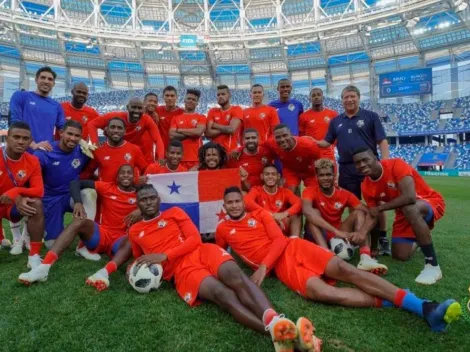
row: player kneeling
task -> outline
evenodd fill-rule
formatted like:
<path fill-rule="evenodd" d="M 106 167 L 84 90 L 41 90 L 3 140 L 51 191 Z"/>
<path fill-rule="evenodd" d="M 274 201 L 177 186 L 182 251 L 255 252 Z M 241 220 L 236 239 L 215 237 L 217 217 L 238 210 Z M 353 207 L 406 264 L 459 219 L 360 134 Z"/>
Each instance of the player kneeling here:
<path fill-rule="evenodd" d="M 51 249 L 44 258 L 43 263 L 29 272 L 20 275 L 19 280 L 28 285 L 34 282 L 46 281 L 51 267 L 62 253 L 71 245 L 77 234 L 84 243 L 88 250 L 94 253 L 105 253 L 113 259 L 105 267 L 87 279 L 87 284 L 94 286 L 100 291 L 106 289 L 109 285 L 109 275 L 130 258 L 132 254 L 131 248 L 126 235 L 128 225 L 140 218 L 140 213 L 137 209 L 136 202 L 136 192 L 133 186 L 134 170 L 132 166 L 125 164 L 118 169 L 117 184 L 98 181 L 81 180 L 72 181 L 70 185 L 71 195 L 75 203 L 73 214 L 74 218 L 70 225 L 65 228 L 59 236 Z M 87 218 L 80 194 L 80 188 L 90 188 L 96 190 L 101 204 L 101 225 Z"/>
<path fill-rule="evenodd" d="M 230 219 L 219 222 L 216 232 L 216 243 L 223 248 L 228 246 L 241 257 L 247 265 L 256 270 L 251 279 L 260 286 L 266 276 L 272 269 L 281 282 L 305 298 L 326 303 L 354 307 L 389 307 L 396 306 L 412 312 L 425 320 L 433 331 L 440 332 L 446 330 L 446 325 L 458 319 L 462 313 L 460 304 L 451 298 L 440 304 L 421 299 L 412 293 L 399 288 L 375 275 L 358 269 L 337 257 L 326 249 L 300 238 L 286 238 L 282 233 L 270 214 L 263 210 L 247 213 L 241 191 L 238 187 L 232 187 L 225 190 L 224 199 L 224 207 Z M 326 283 L 323 278 L 338 280 L 357 286 L 354 288 L 333 286 Z"/>
<path fill-rule="evenodd" d="M 235 320 L 252 329 L 264 333 L 269 330 L 277 351 L 289 352 L 293 350 L 296 339 L 301 347 L 307 347 L 313 352 L 313 345 L 320 342 L 313 335 L 313 325 L 305 318 L 299 318 L 298 322 L 299 332 L 293 322 L 277 314 L 264 294 L 241 270 L 229 253 L 214 244 L 202 244 L 198 230 L 184 211 L 176 207 L 160 212 L 160 199 L 157 192 L 152 185 L 143 185 L 137 193 L 137 201 L 144 220 L 133 225 L 128 231 L 134 257 L 139 265 L 161 264 L 163 268 L 163 280 L 174 279 L 179 296 L 189 305 L 193 306 L 199 303 L 198 299 L 211 301 L 232 315 Z"/>
<path fill-rule="evenodd" d="M 328 244 L 334 238 L 348 239 L 348 233 L 359 231 L 364 225 L 365 219 L 368 214 L 368 210 L 355 195 L 350 192 L 335 185 L 334 163 L 329 159 L 320 159 L 315 162 L 316 175 L 319 185 L 308 187 L 304 190 L 302 195 L 303 211 L 307 221 L 307 227 L 315 243 L 324 248 L 328 248 Z M 360 245 L 360 261 L 358 265 L 359 269 L 372 272 L 376 274 L 384 274 L 388 271 L 386 266 L 377 262 L 375 259 L 371 258 L 370 243 L 368 236 L 356 244 Z M 346 209 L 349 209 L 349 216 L 342 222 L 342 215 Z"/>
<path fill-rule="evenodd" d="M 248 211 L 264 209 L 271 213 L 274 219 L 278 223 L 284 234 L 293 237 L 299 237 L 301 230 L 301 219 L 300 214 L 302 209 L 301 204 L 301 200 L 288 188 L 279 187 L 280 177 L 279 173 L 274 165 L 268 165 L 264 167 L 261 177 L 263 184 L 262 186 L 255 186 L 251 188 L 249 192 L 245 197 L 246 206 Z"/>

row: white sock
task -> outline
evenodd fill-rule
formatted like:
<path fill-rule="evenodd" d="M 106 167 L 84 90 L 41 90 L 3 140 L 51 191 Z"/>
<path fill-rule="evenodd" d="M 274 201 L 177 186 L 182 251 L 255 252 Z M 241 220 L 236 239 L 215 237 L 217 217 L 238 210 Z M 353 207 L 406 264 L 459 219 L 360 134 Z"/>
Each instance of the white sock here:
<path fill-rule="evenodd" d="M 18 223 L 9 222 L 11 231 L 12 233 L 14 242 L 17 242 L 21 240 L 22 233 L 21 232 L 21 221 L 17 222 Z"/>

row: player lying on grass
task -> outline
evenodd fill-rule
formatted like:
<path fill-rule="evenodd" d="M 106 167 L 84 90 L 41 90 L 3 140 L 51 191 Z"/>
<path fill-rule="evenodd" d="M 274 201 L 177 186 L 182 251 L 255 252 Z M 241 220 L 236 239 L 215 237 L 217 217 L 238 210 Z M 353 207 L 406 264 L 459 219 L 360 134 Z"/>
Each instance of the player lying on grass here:
<path fill-rule="evenodd" d="M 372 228 L 380 213 L 389 210 L 395 210 L 395 219 L 393 224 L 392 241 L 392 257 L 403 261 L 408 260 L 414 253 L 419 244 L 425 258 L 425 267 L 414 281 L 421 284 L 432 285 L 442 278 L 442 273 L 434 249 L 431 234 L 431 230 L 436 222 L 444 215 L 445 205 L 443 197 L 428 185 L 415 169 L 400 159 L 391 159 L 379 161 L 369 148 L 355 150 L 353 158 L 357 171 L 366 177 L 361 186 L 363 196 L 370 210 L 371 218 L 361 232 L 355 233 L 350 239 L 354 241 L 362 241 L 366 230 Z"/>
<path fill-rule="evenodd" d="M 87 283 L 101 290 L 106 289 L 109 285 L 109 275 L 132 256 L 130 244 L 128 242 L 126 233 L 129 225 L 140 218 L 140 213 L 137 209 L 136 202 L 136 192 L 133 186 L 134 170 L 131 165 L 123 165 L 118 169 L 117 183 L 85 180 L 78 180 L 71 182 L 70 187 L 71 193 L 75 203 L 72 222 L 64 229 L 40 265 L 29 272 L 20 275 L 19 280 L 28 285 L 34 282 L 46 281 L 51 267 L 62 253 L 72 244 L 78 235 L 90 252 L 97 253 L 105 253 L 113 259 L 104 268 L 88 278 Z M 88 218 L 80 194 L 80 189 L 96 189 L 101 206 L 101 225 Z"/>
<path fill-rule="evenodd" d="M 278 171 L 274 165 L 266 165 L 262 173 L 261 178 L 264 184 L 261 186 L 255 186 L 251 188 L 249 192 L 245 197 L 247 211 L 252 211 L 261 209 L 265 209 L 272 214 L 273 218 L 277 223 L 285 235 L 295 237 L 299 237 L 301 232 L 301 216 L 302 206 L 300 198 L 295 195 L 289 188 L 279 187 L 279 183 L 281 177 Z"/>
<path fill-rule="evenodd" d="M 142 213 L 143 220 L 133 225 L 128 231 L 134 257 L 139 265 L 162 264 L 164 281 L 174 279 L 179 296 L 189 305 L 193 306 L 199 303 L 198 299 L 210 301 L 229 313 L 239 322 L 245 326 L 263 333 L 269 330 L 277 351 L 292 352 L 297 336 L 300 347 L 308 347 L 311 352 L 316 339 L 313 335 L 313 325 L 305 318 L 299 318 L 296 325 L 291 321 L 278 315 L 264 294 L 243 272 L 228 252 L 214 244 L 202 244 L 197 229 L 185 212 L 179 208 L 175 207 L 160 212 L 160 197 L 152 185 L 143 185 L 137 193 L 138 206 Z"/>
<path fill-rule="evenodd" d="M 226 189 L 224 197 L 224 206 L 229 218 L 219 223 L 216 232 L 216 243 L 223 248 L 229 247 L 240 256 L 243 261 L 255 271 L 251 278 L 259 287 L 272 269 L 281 282 L 305 298 L 325 303 L 354 307 L 387 307 L 396 306 L 411 312 L 424 319 L 433 331 L 440 332 L 446 330 L 446 325 L 458 319 L 461 314 L 461 305 L 453 299 L 449 299 L 439 304 L 419 298 L 412 293 L 399 288 L 379 277 L 368 272 L 360 270 L 337 257 L 330 251 L 303 239 L 296 238 L 292 239 L 284 236 L 270 214 L 263 210 L 247 213 L 241 192 L 237 186 Z M 346 287 L 336 287 L 328 284 L 324 279 L 339 280 L 357 287 L 352 288 Z"/>
<path fill-rule="evenodd" d="M 44 186 L 39 163 L 37 158 L 26 152 L 32 141 L 32 137 L 31 130 L 28 124 L 24 122 L 14 122 L 9 127 L 6 139 L 6 146 L 1 149 L 0 174 L 0 219 L 6 219 L 14 223 L 18 222 L 24 217 L 26 219 L 26 226 L 31 238 L 28 260 L 28 267 L 33 268 L 42 263 L 39 255 L 42 244 L 42 240 L 44 232 L 44 218 L 43 207 L 41 199 L 44 193 Z"/>
<path fill-rule="evenodd" d="M 309 232 L 312 236 L 315 243 L 320 246 L 329 249 L 328 244 L 332 238 L 337 237 L 348 240 L 349 233 L 361 230 L 364 225 L 365 217 L 369 216 L 367 207 L 352 193 L 335 185 L 334 163 L 329 159 L 320 159 L 315 162 L 316 175 L 318 182 L 317 186 L 308 187 L 303 191 L 302 198 L 302 204 L 303 212 L 306 218 L 306 224 Z M 387 267 L 371 258 L 370 241 L 368 235 L 359 243 L 354 243 L 360 246 L 360 261 L 357 267 L 362 270 L 368 271 L 381 275 L 387 273 Z M 342 222 L 342 215 L 346 209 L 349 209 L 349 216 Z"/>

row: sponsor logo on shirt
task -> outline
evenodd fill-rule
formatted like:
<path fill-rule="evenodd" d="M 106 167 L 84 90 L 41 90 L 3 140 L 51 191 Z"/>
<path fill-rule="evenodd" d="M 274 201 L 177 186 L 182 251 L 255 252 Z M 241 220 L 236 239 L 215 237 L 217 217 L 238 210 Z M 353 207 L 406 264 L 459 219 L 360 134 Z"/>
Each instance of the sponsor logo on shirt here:
<path fill-rule="evenodd" d="M 342 127 L 343 124 L 342 123 L 338 125 L 338 129 Z"/>
<path fill-rule="evenodd" d="M 236 229 L 233 228 L 229 233 L 229 235 L 234 235 L 236 233 Z"/>
<path fill-rule="evenodd" d="M 262 119 L 264 119 L 266 115 L 264 114 L 266 113 L 262 113 L 258 116 Z"/>
<path fill-rule="evenodd" d="M 183 124 L 185 122 L 183 121 L 179 121 L 179 124 Z"/>
<path fill-rule="evenodd" d="M 117 196 L 113 195 L 112 196 L 111 194 L 110 199 L 115 200 L 117 199 Z"/>
<path fill-rule="evenodd" d="M 281 200 L 277 200 L 275 203 L 276 207 L 281 208 L 281 207 L 283 203 Z"/>
<path fill-rule="evenodd" d="M 387 186 L 392 189 L 395 190 L 397 189 L 396 184 L 394 182 L 390 181 L 388 181 Z"/>
<path fill-rule="evenodd" d="M 71 164 L 76 170 L 81 164 L 80 159 L 77 158 L 73 160 Z"/>
<path fill-rule="evenodd" d="M 214 120 L 217 121 L 221 118 L 217 116 L 217 118 L 216 116 Z"/>
<path fill-rule="evenodd" d="M 135 129 L 137 131 L 139 131 L 143 128 L 141 127 L 143 126 L 137 125 Z"/>
<path fill-rule="evenodd" d="M 363 127 L 365 123 L 364 124 L 364 120 L 359 120 L 359 122 L 358 120 L 356 124 L 357 126 L 357 127 L 361 128 Z"/>
<path fill-rule="evenodd" d="M 314 119 L 313 119 L 308 122 L 312 124 L 316 121 Z"/>
<path fill-rule="evenodd" d="M 167 223 L 166 221 L 162 219 L 162 221 L 161 219 L 158 223 L 158 227 L 160 228 L 162 228 L 166 227 Z"/>
<path fill-rule="evenodd" d="M 338 202 L 335 202 L 334 206 L 336 210 L 337 209 L 341 209 L 342 207 L 342 203 Z"/>
<path fill-rule="evenodd" d="M 140 238 L 141 238 L 145 235 L 144 231 L 141 231 L 138 236 Z"/>
<path fill-rule="evenodd" d="M 64 118 L 67 120 L 71 120 L 72 119 L 71 116 L 68 116 Z"/>
<path fill-rule="evenodd" d="M 26 171 L 24 170 L 19 170 L 17 174 L 17 177 L 21 179 L 25 177 L 26 175 Z"/>
<path fill-rule="evenodd" d="M 295 110 L 295 108 L 294 104 L 289 104 L 288 109 L 288 110 L 293 111 Z"/>
<path fill-rule="evenodd" d="M 31 105 L 35 105 L 37 104 L 33 101 L 30 101 L 29 104 Z"/>
<path fill-rule="evenodd" d="M 136 198 L 129 198 L 128 200 L 129 204 L 135 204 L 136 202 Z"/>
<path fill-rule="evenodd" d="M 55 166 L 58 166 L 60 163 L 60 161 L 57 161 L 53 162 L 54 167 Z"/>
<path fill-rule="evenodd" d="M 128 163 L 132 158 L 132 157 L 130 153 L 126 153 L 124 156 L 124 158 Z"/>
<path fill-rule="evenodd" d="M 251 218 L 248 220 L 248 226 L 251 227 L 255 227 L 257 222 L 256 221 L 255 219 Z"/>
<path fill-rule="evenodd" d="M 108 161 L 106 160 L 110 160 L 110 156 L 106 156 L 105 155 L 104 160 Z"/>
<path fill-rule="evenodd" d="M 386 194 L 384 193 L 382 193 L 381 192 L 380 197 L 382 197 L 382 198 L 386 196 Z"/>

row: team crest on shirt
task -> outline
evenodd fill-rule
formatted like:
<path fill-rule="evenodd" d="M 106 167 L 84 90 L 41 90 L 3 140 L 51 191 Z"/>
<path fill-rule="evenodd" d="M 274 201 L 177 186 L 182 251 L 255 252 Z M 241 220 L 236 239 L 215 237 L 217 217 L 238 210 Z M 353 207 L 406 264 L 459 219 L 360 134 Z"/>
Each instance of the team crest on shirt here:
<path fill-rule="evenodd" d="M 26 171 L 24 170 L 19 170 L 17 174 L 17 177 L 21 179 L 25 177 L 26 175 Z"/>
<path fill-rule="evenodd" d="M 83 117 L 82 115 L 82 119 L 83 123 L 85 123 L 86 124 L 88 120 L 88 117 L 84 115 Z"/>
<path fill-rule="evenodd" d="M 218 117 L 217 115 L 214 119 L 215 121 L 219 121 L 220 119 L 219 115 Z"/>
<path fill-rule="evenodd" d="M 248 220 L 248 226 L 251 227 L 255 227 L 256 225 L 256 220 L 252 218 Z"/>
<path fill-rule="evenodd" d="M 361 120 L 357 121 L 356 126 L 360 128 L 364 126 L 364 120 Z"/>
<path fill-rule="evenodd" d="M 187 303 L 191 302 L 192 298 L 192 294 L 189 292 L 187 292 L 184 296 L 184 301 Z"/>
<path fill-rule="evenodd" d="M 258 116 L 262 119 L 264 119 L 266 115 L 264 114 L 266 113 L 262 113 Z"/>
<path fill-rule="evenodd" d="M 191 122 L 192 126 L 196 127 L 197 126 L 197 122 L 199 122 L 195 119 L 191 120 Z"/>
<path fill-rule="evenodd" d="M 343 124 L 342 123 L 338 125 L 338 129 L 342 127 Z"/>
<path fill-rule="evenodd" d="M 262 164 L 264 165 L 268 163 L 268 161 L 267 157 L 262 157 L 261 160 Z M 245 165 L 248 166 L 248 163 Z"/>
<path fill-rule="evenodd" d="M 71 165 L 76 169 L 79 167 L 80 167 L 81 164 L 80 159 L 76 158 L 72 161 Z"/>
<path fill-rule="evenodd" d="M 323 207 L 325 207 L 325 202 L 320 202 L 320 205 Z"/>
<path fill-rule="evenodd" d="M 157 225 L 158 225 L 159 228 L 163 228 L 166 227 L 167 223 L 166 221 L 162 219 L 162 220 L 159 221 Z"/>
<path fill-rule="evenodd" d="M 302 157 L 297 157 L 296 159 L 299 163 L 302 162 Z"/>
<path fill-rule="evenodd" d="M 295 110 L 295 108 L 294 104 L 289 104 L 288 109 L 288 110 L 293 111 Z"/>
<path fill-rule="evenodd" d="M 395 183 L 391 181 L 390 180 L 387 184 L 388 187 L 394 190 L 398 189 L 397 188 Z"/>
<path fill-rule="evenodd" d="M 132 155 L 130 153 L 126 153 L 124 156 L 125 161 L 129 162 L 132 158 Z"/>
<path fill-rule="evenodd" d="M 281 208 L 281 207 L 283 203 L 281 200 L 277 200 L 275 203 L 276 207 Z"/>
<path fill-rule="evenodd" d="M 183 121 L 179 121 L 179 124 L 183 124 L 185 122 Z"/>
<path fill-rule="evenodd" d="M 341 204 L 343 203 L 337 202 L 336 201 L 334 205 L 335 209 L 341 209 L 343 205 Z"/>
<path fill-rule="evenodd" d="M 328 122 L 330 122 L 330 118 L 327 116 L 324 117 L 324 122 L 330 123 Z"/>
<path fill-rule="evenodd" d="M 136 202 L 136 198 L 129 198 L 128 200 L 129 204 L 135 204 Z"/>
<path fill-rule="evenodd" d="M 143 127 L 139 125 L 138 124 L 135 128 L 136 131 L 140 131 L 142 128 Z"/>

